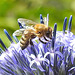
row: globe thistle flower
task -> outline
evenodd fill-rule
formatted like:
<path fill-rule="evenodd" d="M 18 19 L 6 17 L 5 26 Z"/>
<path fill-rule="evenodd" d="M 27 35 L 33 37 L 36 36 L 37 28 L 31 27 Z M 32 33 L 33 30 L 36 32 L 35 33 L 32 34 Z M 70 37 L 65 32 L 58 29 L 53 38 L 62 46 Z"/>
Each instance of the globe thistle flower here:
<path fill-rule="evenodd" d="M 57 23 L 54 24 L 54 28 L 53 33 L 52 40 L 51 40 L 45 44 L 44 44 L 40 42 L 38 43 L 34 40 L 33 39 L 34 46 L 29 46 L 23 50 L 21 50 L 20 45 L 20 43 L 16 36 L 13 36 L 14 40 L 15 38 L 16 43 L 13 41 L 6 29 L 4 29 L 4 31 L 9 40 L 10 40 L 11 44 L 9 48 L 8 49 L 0 38 L 0 41 L 1 45 L 2 45 L 4 49 L 3 51 L 0 47 L 0 75 L 74 75 L 75 73 L 75 35 L 71 32 L 72 20 L 72 16 L 71 14 L 68 25 L 68 29 L 66 31 L 67 17 L 65 17 L 63 27 L 63 31 L 57 31 Z M 50 14 L 47 14 L 47 18 L 44 19 L 46 19 L 45 22 L 42 16 L 42 13 L 40 16 L 40 23 L 46 24 L 48 27 L 49 15 Z M 20 22 L 19 24 L 20 28 L 23 28 Z"/>

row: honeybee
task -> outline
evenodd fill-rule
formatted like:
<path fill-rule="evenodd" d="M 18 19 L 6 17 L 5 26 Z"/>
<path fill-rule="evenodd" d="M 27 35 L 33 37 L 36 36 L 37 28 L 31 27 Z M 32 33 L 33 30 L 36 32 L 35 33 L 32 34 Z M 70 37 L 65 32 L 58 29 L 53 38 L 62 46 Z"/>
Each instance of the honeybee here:
<path fill-rule="evenodd" d="M 49 39 L 52 39 L 52 28 L 47 26 L 47 25 L 44 25 L 44 24 L 38 24 L 38 23 L 32 21 L 32 20 L 28 20 L 28 19 L 21 19 L 22 18 L 18 19 L 18 22 L 21 23 L 22 26 L 24 27 L 22 29 L 17 30 L 13 33 L 13 37 L 15 35 L 15 36 L 19 36 L 22 35 L 21 39 L 20 39 L 20 46 L 22 50 L 26 48 L 30 44 L 30 45 L 33 45 L 32 39 L 34 39 L 34 38 L 38 37 L 40 42 L 41 42 L 45 44 L 49 41 Z M 43 37 L 45 41 L 41 40 L 41 38 Z M 45 42 L 46 41 L 46 42 Z"/>

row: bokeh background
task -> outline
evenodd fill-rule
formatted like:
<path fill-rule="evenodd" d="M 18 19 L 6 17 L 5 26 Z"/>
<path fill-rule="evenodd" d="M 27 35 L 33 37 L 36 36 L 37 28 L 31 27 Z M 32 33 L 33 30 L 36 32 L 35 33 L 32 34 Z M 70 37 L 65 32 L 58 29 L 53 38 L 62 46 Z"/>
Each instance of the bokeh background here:
<path fill-rule="evenodd" d="M 17 21 L 18 18 L 23 18 L 30 19 L 36 22 L 40 23 L 40 14 L 44 15 L 42 16 L 47 16 L 48 12 L 49 14 L 49 24 L 53 29 L 54 23 L 57 23 L 58 27 L 57 25 L 57 30 L 62 30 L 64 18 L 67 17 L 69 21 L 70 14 L 71 15 L 73 15 L 72 26 L 72 31 L 75 35 L 75 0 L 0 0 L 0 37 L 4 43 L 7 47 L 11 44 L 10 43 L 6 36 L 7 35 L 5 35 L 3 30 L 6 29 L 9 33 L 11 37 L 12 35 L 12 34 L 15 30 L 19 29 L 19 27 Z M 68 26 L 68 21 L 67 24 Z"/>

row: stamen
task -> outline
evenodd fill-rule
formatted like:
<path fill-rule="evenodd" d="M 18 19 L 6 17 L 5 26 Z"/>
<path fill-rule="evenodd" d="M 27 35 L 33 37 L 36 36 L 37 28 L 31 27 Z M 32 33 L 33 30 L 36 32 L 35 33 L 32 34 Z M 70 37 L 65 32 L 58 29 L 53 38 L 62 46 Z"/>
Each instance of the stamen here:
<path fill-rule="evenodd" d="M 57 23 L 54 24 L 54 28 L 53 35 L 55 39 L 56 37 L 56 33 L 57 27 Z"/>
<path fill-rule="evenodd" d="M 4 49 L 7 50 L 7 48 L 1 39 L 0 37 L 0 42 Z"/>
<path fill-rule="evenodd" d="M 12 44 L 13 42 L 13 41 L 6 29 L 4 29 L 4 31 L 6 35 L 10 41 Z"/>
<path fill-rule="evenodd" d="M 47 25 L 48 27 L 49 15 L 49 14 L 47 14 Z"/>
<path fill-rule="evenodd" d="M 3 51 L 1 47 L 0 50 L 0 56 L 3 52 Z"/>
<path fill-rule="evenodd" d="M 65 32 L 67 21 L 67 17 L 65 17 L 63 27 L 63 34 L 65 34 Z"/>
<path fill-rule="evenodd" d="M 41 13 L 40 15 L 40 23 L 43 24 L 44 24 L 43 18 Z"/>
<path fill-rule="evenodd" d="M 13 37 L 17 44 L 19 41 L 15 35 L 13 35 Z"/>
<path fill-rule="evenodd" d="M 56 38 L 52 37 L 52 50 L 54 50 L 54 47 L 55 39 Z"/>
<path fill-rule="evenodd" d="M 47 17 L 44 17 L 43 20 L 45 25 L 47 25 Z"/>
<path fill-rule="evenodd" d="M 69 19 L 68 28 L 69 33 L 71 31 L 72 21 L 72 14 Z"/>
<path fill-rule="evenodd" d="M 52 40 L 52 49 L 54 49 L 54 45 L 56 36 L 57 24 L 56 22 L 54 25 L 54 28 Z"/>

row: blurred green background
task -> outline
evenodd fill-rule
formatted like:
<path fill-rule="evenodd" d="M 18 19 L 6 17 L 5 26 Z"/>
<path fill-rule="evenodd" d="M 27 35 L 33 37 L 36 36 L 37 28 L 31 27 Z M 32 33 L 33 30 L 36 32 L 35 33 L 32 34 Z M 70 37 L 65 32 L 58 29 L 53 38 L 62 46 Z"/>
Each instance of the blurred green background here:
<path fill-rule="evenodd" d="M 0 0 L 0 37 L 3 41 L 7 47 L 11 44 L 10 43 L 6 36 L 7 35 L 5 35 L 3 30 L 6 29 L 12 37 L 12 33 L 16 30 L 20 28 L 19 27 L 17 21 L 18 18 L 25 18 L 30 19 L 36 22 L 40 23 L 40 14 L 44 15 L 42 16 L 47 16 L 48 12 L 49 14 L 49 24 L 52 28 L 54 25 L 54 23 L 57 23 L 58 27 L 57 25 L 57 30 L 62 30 L 64 18 L 67 17 L 69 21 L 70 14 L 71 15 L 73 15 L 72 26 L 72 31 L 75 35 L 75 0 Z M 68 26 L 68 21 L 67 24 Z"/>

